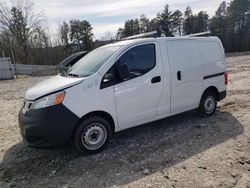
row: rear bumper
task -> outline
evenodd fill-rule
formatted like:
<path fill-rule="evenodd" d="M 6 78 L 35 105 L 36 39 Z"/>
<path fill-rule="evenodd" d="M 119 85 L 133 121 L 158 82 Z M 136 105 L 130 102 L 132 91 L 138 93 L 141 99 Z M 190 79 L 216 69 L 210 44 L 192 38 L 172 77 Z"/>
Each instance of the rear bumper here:
<path fill-rule="evenodd" d="M 226 98 L 227 93 L 226 89 L 225 91 L 219 93 L 219 101 L 220 101 Z"/>
<path fill-rule="evenodd" d="M 58 106 L 53 106 L 42 109 L 34 110 L 27 111 L 24 115 L 21 109 L 19 115 L 19 125 L 22 137 L 27 145 L 33 147 L 41 148 L 45 148 L 59 145 L 63 144 L 68 143 L 71 139 L 75 126 L 79 120 L 79 118 L 63 105 L 56 105 Z"/>

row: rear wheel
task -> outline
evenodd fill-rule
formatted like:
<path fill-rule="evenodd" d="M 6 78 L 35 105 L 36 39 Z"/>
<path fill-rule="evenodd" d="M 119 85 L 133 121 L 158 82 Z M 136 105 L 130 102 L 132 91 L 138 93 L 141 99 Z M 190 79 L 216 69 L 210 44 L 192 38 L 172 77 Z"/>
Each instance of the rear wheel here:
<path fill-rule="evenodd" d="M 99 152 L 103 150 L 107 145 L 110 139 L 112 132 L 111 134 L 111 129 L 109 123 L 104 119 L 100 117 L 95 116 L 86 119 L 81 123 L 75 133 L 74 142 L 75 145 L 77 150 L 82 153 L 87 154 L 94 154 Z"/>
<path fill-rule="evenodd" d="M 210 91 L 208 91 L 204 93 L 200 102 L 200 104 L 197 111 L 198 111 L 199 115 L 206 116 L 210 116 L 214 114 L 216 110 L 217 106 L 217 99 L 216 95 L 212 92 Z"/>

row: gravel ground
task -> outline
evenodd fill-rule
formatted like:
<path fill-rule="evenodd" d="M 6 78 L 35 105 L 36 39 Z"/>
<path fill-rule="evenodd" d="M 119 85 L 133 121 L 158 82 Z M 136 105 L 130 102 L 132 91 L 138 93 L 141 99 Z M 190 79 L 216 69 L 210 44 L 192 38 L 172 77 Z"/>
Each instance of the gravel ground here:
<path fill-rule="evenodd" d="M 90 156 L 80 156 L 70 145 L 51 150 L 41 150 L 28 148 L 22 143 L 17 123 L 17 115 L 22 103 L 22 97 L 28 88 L 47 77 L 22 77 L 18 80 L 0 81 L 0 187 L 95 187 L 191 187 L 250 187 L 250 56 L 227 58 L 227 64 L 230 75 L 230 83 L 228 87 L 228 97 L 219 104 L 218 110 L 214 116 L 207 118 L 198 118 L 194 112 L 189 112 L 118 133 L 105 151 L 99 154 Z"/>

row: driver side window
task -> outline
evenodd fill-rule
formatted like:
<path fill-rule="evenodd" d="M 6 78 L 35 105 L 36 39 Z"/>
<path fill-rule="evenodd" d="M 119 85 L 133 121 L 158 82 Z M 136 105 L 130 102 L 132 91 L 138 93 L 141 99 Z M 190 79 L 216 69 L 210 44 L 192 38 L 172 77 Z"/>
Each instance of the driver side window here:
<path fill-rule="evenodd" d="M 129 77 L 127 80 L 135 78 L 143 75 L 150 71 L 150 70 L 154 68 L 156 62 L 155 51 L 155 45 L 153 44 L 145 44 L 147 45 L 143 45 L 135 47 L 126 52 L 120 59 L 120 63 L 125 64 L 127 64 L 129 71 Z"/>
<path fill-rule="evenodd" d="M 104 75 L 101 86 L 101 89 L 109 87 L 122 82 L 141 76 L 145 74 L 154 68 L 156 64 L 156 60 L 155 45 L 153 44 L 144 44 L 146 45 L 141 45 L 133 48 L 129 50 L 121 56 L 119 60 L 112 66 L 108 72 Z M 119 80 L 118 70 L 120 64 L 126 64 L 128 68 L 129 74 L 127 79 L 125 80 Z"/>

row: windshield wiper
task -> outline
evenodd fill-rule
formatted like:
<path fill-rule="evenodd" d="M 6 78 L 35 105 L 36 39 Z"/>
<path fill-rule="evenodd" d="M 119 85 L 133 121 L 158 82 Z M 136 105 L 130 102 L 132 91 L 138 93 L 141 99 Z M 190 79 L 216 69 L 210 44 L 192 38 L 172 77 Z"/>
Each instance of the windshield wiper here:
<path fill-rule="evenodd" d="M 67 75 L 67 76 L 74 77 L 81 77 L 79 75 L 71 73 L 70 73 L 68 74 Z"/>

